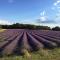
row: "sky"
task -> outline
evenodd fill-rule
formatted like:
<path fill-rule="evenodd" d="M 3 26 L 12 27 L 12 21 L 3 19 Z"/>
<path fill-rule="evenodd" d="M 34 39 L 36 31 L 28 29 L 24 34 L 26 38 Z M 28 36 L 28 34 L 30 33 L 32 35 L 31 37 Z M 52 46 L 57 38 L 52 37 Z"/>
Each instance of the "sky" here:
<path fill-rule="evenodd" d="M 0 0 L 0 24 L 9 24 L 18 23 L 29 24 L 42 25 L 51 27 L 60 26 L 60 0 Z"/>

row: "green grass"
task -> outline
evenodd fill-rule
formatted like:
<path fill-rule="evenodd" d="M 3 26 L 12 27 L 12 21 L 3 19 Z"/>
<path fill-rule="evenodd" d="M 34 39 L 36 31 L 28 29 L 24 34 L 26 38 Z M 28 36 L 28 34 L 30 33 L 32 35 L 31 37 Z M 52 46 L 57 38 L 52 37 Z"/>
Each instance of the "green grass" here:
<path fill-rule="evenodd" d="M 35 52 L 30 53 L 31 56 L 30 57 L 24 56 L 26 55 L 22 56 L 10 56 L 6 57 L 8 56 L 2 57 L 0 57 L 0 60 L 60 60 L 60 48 L 56 48 L 52 50 L 48 50 L 46 49 Z"/>

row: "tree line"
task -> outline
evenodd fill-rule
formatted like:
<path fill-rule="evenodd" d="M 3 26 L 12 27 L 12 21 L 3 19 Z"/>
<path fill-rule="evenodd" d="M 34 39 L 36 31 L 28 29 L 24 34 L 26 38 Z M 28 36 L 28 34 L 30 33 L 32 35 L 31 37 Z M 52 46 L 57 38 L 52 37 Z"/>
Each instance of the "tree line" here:
<path fill-rule="evenodd" d="M 58 27 L 54 27 L 51 29 L 50 27 L 46 26 L 42 26 L 38 25 L 40 26 L 28 24 L 24 24 L 14 23 L 16 24 L 8 25 L 0 25 L 0 28 L 5 29 L 34 29 L 47 30 L 53 30 L 60 31 L 60 27 L 56 26 Z"/>

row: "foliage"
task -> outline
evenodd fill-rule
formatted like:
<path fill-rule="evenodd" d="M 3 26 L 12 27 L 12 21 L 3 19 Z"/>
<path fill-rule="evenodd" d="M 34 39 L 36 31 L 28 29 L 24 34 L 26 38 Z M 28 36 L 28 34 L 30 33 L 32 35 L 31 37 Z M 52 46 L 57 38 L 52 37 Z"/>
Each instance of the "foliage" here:
<path fill-rule="evenodd" d="M 46 26 L 39 26 L 28 24 L 23 24 L 15 23 L 17 24 L 7 25 L 1 25 L 0 24 L 1 28 L 6 29 L 37 29 L 46 30 L 50 30 L 50 27 Z"/>
<path fill-rule="evenodd" d="M 55 31 L 60 31 L 60 27 L 57 26 L 53 28 L 51 29 Z"/>
<path fill-rule="evenodd" d="M 31 57 L 21 56 L 10 56 L 0 57 L 0 60 L 60 60 L 60 48 L 56 48 L 52 50 L 48 50 L 46 49 L 35 52 L 31 53 Z"/>

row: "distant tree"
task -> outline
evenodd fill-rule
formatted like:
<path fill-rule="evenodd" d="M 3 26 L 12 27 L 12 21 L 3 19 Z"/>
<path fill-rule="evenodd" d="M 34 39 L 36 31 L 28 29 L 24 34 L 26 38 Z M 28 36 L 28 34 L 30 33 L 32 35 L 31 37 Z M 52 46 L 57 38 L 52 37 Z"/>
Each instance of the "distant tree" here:
<path fill-rule="evenodd" d="M 27 29 L 35 29 L 37 27 L 34 25 L 26 24 L 25 27 Z"/>
<path fill-rule="evenodd" d="M 39 26 L 28 24 L 24 24 L 14 23 L 16 24 L 8 25 L 2 25 L 2 28 L 7 29 L 35 29 L 46 30 L 50 30 L 50 27 L 46 26 L 40 26 L 39 24 Z"/>
<path fill-rule="evenodd" d="M 2 28 L 1 24 L 0 26 L 0 30 Z"/>
<path fill-rule="evenodd" d="M 60 27 L 56 26 L 57 27 L 52 28 L 52 30 L 59 31 L 60 31 Z"/>

